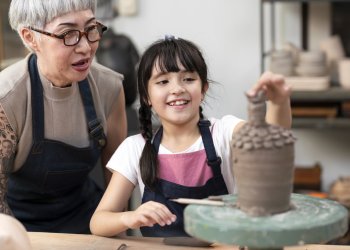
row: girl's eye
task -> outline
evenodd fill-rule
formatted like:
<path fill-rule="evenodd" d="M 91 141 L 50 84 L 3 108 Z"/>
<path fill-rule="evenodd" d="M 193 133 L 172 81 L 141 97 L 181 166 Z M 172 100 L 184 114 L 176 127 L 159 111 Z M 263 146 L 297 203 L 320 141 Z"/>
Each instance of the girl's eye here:
<path fill-rule="evenodd" d="M 162 80 L 155 83 L 158 84 L 163 85 L 168 83 L 168 80 Z"/>
<path fill-rule="evenodd" d="M 183 79 L 185 80 L 183 81 L 187 82 L 191 82 L 195 80 L 196 79 L 188 77 Z"/>

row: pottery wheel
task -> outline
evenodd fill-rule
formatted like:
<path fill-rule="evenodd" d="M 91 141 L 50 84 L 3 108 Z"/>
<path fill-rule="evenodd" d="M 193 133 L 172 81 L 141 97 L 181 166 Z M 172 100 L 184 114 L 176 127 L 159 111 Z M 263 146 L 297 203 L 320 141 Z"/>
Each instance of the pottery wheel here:
<path fill-rule="evenodd" d="M 184 212 L 185 231 L 192 236 L 206 241 L 232 245 L 246 246 L 250 249 L 281 249 L 285 246 L 289 246 L 314 243 L 323 243 L 341 236 L 345 234 L 348 228 L 348 211 L 341 205 L 337 202 L 325 199 L 321 199 L 299 194 L 292 194 L 291 199 L 293 208 L 286 212 L 270 216 L 262 217 L 252 217 L 235 207 L 236 195 L 228 195 L 222 196 L 226 206 L 188 205 Z"/>

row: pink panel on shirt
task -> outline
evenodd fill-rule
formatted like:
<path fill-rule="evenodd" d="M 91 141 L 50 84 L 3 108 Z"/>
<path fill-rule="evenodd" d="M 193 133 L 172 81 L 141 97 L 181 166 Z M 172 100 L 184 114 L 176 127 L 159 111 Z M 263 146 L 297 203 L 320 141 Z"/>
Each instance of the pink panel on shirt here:
<path fill-rule="evenodd" d="M 159 165 L 159 178 L 178 184 L 186 186 L 201 186 L 205 184 L 207 180 L 213 176 L 212 172 L 210 168 L 206 162 L 207 160 L 205 151 L 204 149 L 199 151 L 189 153 L 179 154 L 162 154 L 158 155 Z"/>

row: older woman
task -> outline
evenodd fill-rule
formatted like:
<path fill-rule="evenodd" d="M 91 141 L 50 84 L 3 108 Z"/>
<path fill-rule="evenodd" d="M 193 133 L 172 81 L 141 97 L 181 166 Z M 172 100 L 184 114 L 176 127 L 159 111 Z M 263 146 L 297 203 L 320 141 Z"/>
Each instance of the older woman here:
<path fill-rule="evenodd" d="M 90 179 L 88 174 L 100 158 L 103 168 L 112 154 L 126 135 L 126 125 L 125 104 L 121 75 L 93 62 L 94 56 L 100 40 L 106 27 L 95 19 L 95 0 L 12 0 L 9 12 L 10 25 L 16 30 L 26 46 L 32 52 L 23 60 L 7 68 L 0 73 L 0 142 L 7 140 L 12 142 L 12 151 L 13 161 L 7 161 L 7 166 L 0 167 L 0 212 L 14 215 L 30 231 L 42 231 L 76 233 L 89 233 L 89 220 L 104 192 Z M 0 159 L 4 158 L 3 149 L 0 145 Z"/>

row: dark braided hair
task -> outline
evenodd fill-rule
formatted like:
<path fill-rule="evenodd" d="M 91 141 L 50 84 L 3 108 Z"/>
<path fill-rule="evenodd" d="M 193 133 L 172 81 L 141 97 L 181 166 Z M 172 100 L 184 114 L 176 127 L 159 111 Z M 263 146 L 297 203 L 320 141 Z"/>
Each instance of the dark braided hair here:
<path fill-rule="evenodd" d="M 138 69 L 138 88 L 140 100 L 139 119 L 141 133 L 146 142 L 140 158 L 140 166 L 141 178 L 147 188 L 153 189 L 157 180 L 158 166 L 157 153 L 152 143 L 153 134 L 152 127 L 152 114 L 151 107 L 149 103 L 148 86 L 148 82 L 151 77 L 153 68 L 156 64 L 162 72 L 180 72 L 180 64 L 188 71 L 197 72 L 202 82 L 202 91 L 204 92 L 206 85 L 209 81 L 207 77 L 207 66 L 201 52 L 197 46 L 191 42 L 184 39 L 168 37 L 165 39 L 159 40 L 152 44 L 144 53 L 141 59 Z M 202 108 L 199 107 L 200 118 L 203 119 Z"/>

